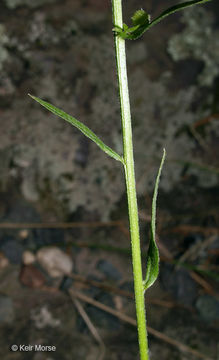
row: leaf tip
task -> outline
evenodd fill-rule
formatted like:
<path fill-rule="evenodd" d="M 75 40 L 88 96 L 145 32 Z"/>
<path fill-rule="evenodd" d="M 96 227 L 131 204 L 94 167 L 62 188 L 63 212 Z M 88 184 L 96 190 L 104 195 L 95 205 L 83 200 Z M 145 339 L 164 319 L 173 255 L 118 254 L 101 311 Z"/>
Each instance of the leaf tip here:
<path fill-rule="evenodd" d="M 28 96 L 32 98 L 33 99 L 35 99 L 35 96 L 34 96 L 29 93 L 28 92 Z"/>

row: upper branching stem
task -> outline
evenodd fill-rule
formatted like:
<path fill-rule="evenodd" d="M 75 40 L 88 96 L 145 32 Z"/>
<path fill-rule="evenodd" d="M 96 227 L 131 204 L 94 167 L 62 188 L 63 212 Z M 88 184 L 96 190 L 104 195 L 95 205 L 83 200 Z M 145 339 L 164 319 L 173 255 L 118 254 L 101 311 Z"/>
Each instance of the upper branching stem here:
<path fill-rule="evenodd" d="M 212 0 L 192 0 L 183 2 L 170 7 L 162 12 L 158 17 L 151 21 L 151 16 L 142 9 L 136 11 L 132 17 L 132 26 L 130 27 L 125 24 L 119 24 L 115 23 L 115 27 L 113 29 L 118 35 L 124 39 L 135 40 L 142 36 L 145 32 L 168 16 L 176 12 L 192 6 L 204 3 L 211 1 Z"/>

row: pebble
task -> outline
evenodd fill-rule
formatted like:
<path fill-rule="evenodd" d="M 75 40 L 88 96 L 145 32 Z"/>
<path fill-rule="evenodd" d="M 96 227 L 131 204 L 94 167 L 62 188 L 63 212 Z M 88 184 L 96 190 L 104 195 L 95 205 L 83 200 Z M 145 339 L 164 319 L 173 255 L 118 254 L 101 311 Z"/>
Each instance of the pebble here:
<path fill-rule="evenodd" d="M 47 272 L 52 278 L 60 277 L 69 273 L 71 273 L 73 266 L 73 262 L 69 256 L 57 247 L 45 247 L 38 250 L 36 257 L 39 263 Z"/>
<path fill-rule="evenodd" d="M 31 265 L 24 265 L 21 269 L 19 277 L 20 280 L 23 285 L 33 288 L 39 288 L 43 286 L 45 284 L 46 280 L 43 274 L 34 266 L 30 264 Z"/>
<path fill-rule="evenodd" d="M 9 261 L 8 260 L 4 255 L 5 254 L 0 253 L 0 270 L 8 266 L 9 265 Z"/>
<path fill-rule="evenodd" d="M 0 295 L 0 323 L 5 323 L 9 324 L 13 322 L 14 318 L 14 311 L 13 302 L 11 298 L 7 296 L 4 295 Z"/>
<path fill-rule="evenodd" d="M 29 230 L 25 229 L 23 229 L 19 231 L 18 234 L 19 238 L 23 239 L 27 239 L 29 235 Z"/>
<path fill-rule="evenodd" d="M 23 263 L 24 265 L 28 265 L 32 264 L 36 261 L 36 257 L 31 251 L 28 250 L 24 251 L 24 252 L 22 256 Z"/>

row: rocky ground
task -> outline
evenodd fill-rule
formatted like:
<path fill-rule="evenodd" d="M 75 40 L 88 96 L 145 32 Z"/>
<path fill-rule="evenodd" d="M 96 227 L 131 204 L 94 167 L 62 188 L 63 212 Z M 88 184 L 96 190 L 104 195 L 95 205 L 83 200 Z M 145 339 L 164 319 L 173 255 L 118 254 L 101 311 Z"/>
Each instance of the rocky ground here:
<path fill-rule="evenodd" d="M 95 0 L 78 1 L 42 0 L 1 0 L 0 8 L 0 222 L 6 226 L 0 225 L 0 355 L 2 359 L 32 359 L 36 360 L 99 359 L 101 346 L 95 339 L 70 293 L 70 288 L 133 318 L 132 279 L 125 188 L 120 165 L 104 154 L 71 126 L 49 114 L 26 96 L 31 93 L 60 107 L 85 123 L 120 154 L 122 149 L 112 32 L 110 2 Z M 149 333 L 151 359 L 197 359 L 191 348 L 211 359 L 217 359 L 218 351 L 216 332 L 219 321 L 219 305 L 217 295 L 218 246 L 218 138 L 219 86 L 218 3 L 213 1 L 208 5 L 191 9 L 171 17 L 149 32 L 141 40 L 127 43 L 127 51 L 136 163 L 136 171 L 143 250 L 146 250 L 153 185 L 163 148 L 167 149 L 167 159 L 160 186 L 158 224 L 158 237 L 161 254 L 161 270 L 158 282 L 148 293 L 148 325 L 175 340 L 190 347 L 190 351 L 182 351 L 179 343 L 171 344 Z M 138 350 L 135 326 L 78 299 L 101 336 L 106 350 L 104 360 L 137 359 Z M 56 346 L 55 352 L 11 352 L 11 344 L 42 345 Z M 127 23 L 134 10 L 144 5 L 135 0 L 129 0 L 123 13 Z M 147 3 L 149 12 L 156 16 L 164 8 L 161 0 Z M 42 227 L 42 223 L 58 223 L 57 228 Z M 52 254 L 43 262 L 42 254 L 56 252 L 55 261 Z M 47 267 L 51 260 L 56 270 Z M 66 228 L 68 222 L 78 225 Z M 111 286 L 105 289 L 102 283 L 106 283 Z M 69 264 L 69 268 L 63 268 L 63 264 Z M 93 286 L 96 280 L 100 286 Z"/>

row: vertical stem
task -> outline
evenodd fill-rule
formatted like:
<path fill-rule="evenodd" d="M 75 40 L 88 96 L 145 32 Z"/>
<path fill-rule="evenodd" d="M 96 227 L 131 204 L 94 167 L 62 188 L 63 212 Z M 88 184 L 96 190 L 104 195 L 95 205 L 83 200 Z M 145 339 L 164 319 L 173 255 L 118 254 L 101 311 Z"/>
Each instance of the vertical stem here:
<path fill-rule="evenodd" d="M 133 150 L 132 135 L 131 118 L 129 97 L 127 73 L 126 63 L 125 40 L 115 35 L 115 44 L 118 79 L 120 100 L 123 137 L 124 162 L 125 173 L 127 192 L 131 238 L 132 250 L 132 256 L 134 280 L 134 284 L 138 333 L 140 356 L 141 360 L 148 360 L 148 348 L 146 324 L 146 320 L 144 300 L 144 294 L 142 274 L 140 241 L 138 218 L 138 214 L 136 190 Z M 122 0 L 112 0 L 113 19 L 114 25 L 121 27 L 123 26 L 122 12 Z"/>

